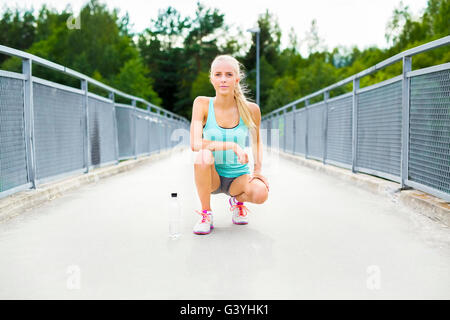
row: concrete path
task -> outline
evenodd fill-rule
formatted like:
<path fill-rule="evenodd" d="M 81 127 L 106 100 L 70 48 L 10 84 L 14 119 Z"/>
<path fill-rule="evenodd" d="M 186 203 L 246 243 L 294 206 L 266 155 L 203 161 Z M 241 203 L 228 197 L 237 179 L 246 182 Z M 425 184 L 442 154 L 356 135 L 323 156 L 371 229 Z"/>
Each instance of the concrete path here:
<path fill-rule="evenodd" d="M 145 164 L 131 171 L 91 184 L 0 224 L 0 299 L 271 299 L 450 299 L 450 232 L 448 228 L 388 200 L 339 180 L 266 153 L 264 157 L 265 172 L 270 182 L 271 188 L 268 201 L 262 205 L 247 204 L 251 211 L 249 226 L 232 225 L 226 195 L 213 195 L 212 205 L 215 215 L 215 229 L 210 235 L 200 236 L 192 234 L 192 228 L 199 216 L 193 211 L 200 208 L 193 178 L 193 152 L 186 150 L 166 160 Z M 183 234 L 179 240 L 168 239 L 167 202 L 172 191 L 179 192 L 183 205 Z"/>

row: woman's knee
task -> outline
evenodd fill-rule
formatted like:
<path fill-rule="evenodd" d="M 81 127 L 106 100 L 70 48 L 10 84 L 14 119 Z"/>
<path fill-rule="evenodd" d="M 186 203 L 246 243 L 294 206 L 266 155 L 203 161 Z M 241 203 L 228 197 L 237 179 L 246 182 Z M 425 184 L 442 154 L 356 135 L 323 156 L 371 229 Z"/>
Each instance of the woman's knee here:
<path fill-rule="evenodd" d="M 198 153 L 195 160 L 195 166 L 208 167 L 214 164 L 214 157 L 212 151 L 208 149 L 200 149 Z"/>
<path fill-rule="evenodd" d="M 251 193 L 251 198 L 253 203 L 260 204 L 264 203 L 267 200 L 268 196 L 268 192 L 266 187 L 262 187 L 258 186 L 253 188 L 252 189 L 250 193 Z"/>

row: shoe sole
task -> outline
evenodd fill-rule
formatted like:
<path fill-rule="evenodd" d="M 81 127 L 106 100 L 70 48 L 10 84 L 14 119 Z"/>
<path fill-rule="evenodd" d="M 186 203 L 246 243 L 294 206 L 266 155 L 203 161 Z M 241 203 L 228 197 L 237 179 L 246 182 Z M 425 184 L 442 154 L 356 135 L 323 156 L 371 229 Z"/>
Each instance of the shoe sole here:
<path fill-rule="evenodd" d="M 210 233 L 211 233 L 211 232 L 214 228 L 213 224 L 212 226 L 211 224 L 210 231 L 205 233 L 201 232 L 195 232 L 195 231 L 192 233 L 199 235 L 206 235 Z"/>

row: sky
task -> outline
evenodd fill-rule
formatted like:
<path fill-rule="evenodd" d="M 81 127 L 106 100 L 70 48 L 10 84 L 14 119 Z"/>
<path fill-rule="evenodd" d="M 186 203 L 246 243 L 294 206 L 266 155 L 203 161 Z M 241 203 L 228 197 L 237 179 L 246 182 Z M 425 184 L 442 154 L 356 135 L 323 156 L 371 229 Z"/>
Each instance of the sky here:
<path fill-rule="evenodd" d="M 231 0 L 201 0 L 208 7 L 216 8 L 225 15 L 225 23 L 231 27 L 230 33 L 236 34 L 239 27 L 243 31 L 255 26 L 259 15 L 265 13 L 267 9 L 276 16 L 282 31 L 282 49 L 288 45 L 290 28 L 294 28 L 300 42 L 305 38 L 306 32 L 310 29 L 311 21 L 316 18 L 319 36 L 329 49 L 339 46 L 349 47 L 356 46 L 361 49 L 374 45 L 380 48 L 387 48 L 385 37 L 386 26 L 394 10 L 399 4 L 401 0 L 263 0 L 253 1 Z M 159 10 L 171 6 L 175 8 L 184 16 L 194 16 L 197 0 L 100 0 L 101 3 L 106 3 L 109 9 L 118 8 L 123 15 L 128 12 L 133 31 L 140 32 L 149 26 L 150 20 L 156 18 Z M 0 11 L 7 7 L 31 8 L 38 9 L 45 3 L 61 12 L 69 3 L 76 15 L 87 0 L 0 0 Z M 426 7 L 427 0 L 402 0 L 404 5 L 408 6 L 413 16 L 420 16 Z M 306 44 L 299 48 L 303 55 L 306 50 Z M 249 33 L 243 32 L 250 43 L 251 36 Z"/>

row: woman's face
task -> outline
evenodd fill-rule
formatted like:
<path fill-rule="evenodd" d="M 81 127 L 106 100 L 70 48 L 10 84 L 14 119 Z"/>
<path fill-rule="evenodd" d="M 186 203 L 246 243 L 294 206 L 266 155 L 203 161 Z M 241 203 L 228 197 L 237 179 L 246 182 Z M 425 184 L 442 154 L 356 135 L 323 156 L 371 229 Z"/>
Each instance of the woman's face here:
<path fill-rule="evenodd" d="M 213 85 L 217 95 L 227 95 L 229 94 L 234 95 L 234 91 L 235 87 L 239 81 L 239 79 L 236 73 L 231 64 L 225 61 L 218 61 L 212 66 L 211 78 L 211 82 Z"/>

